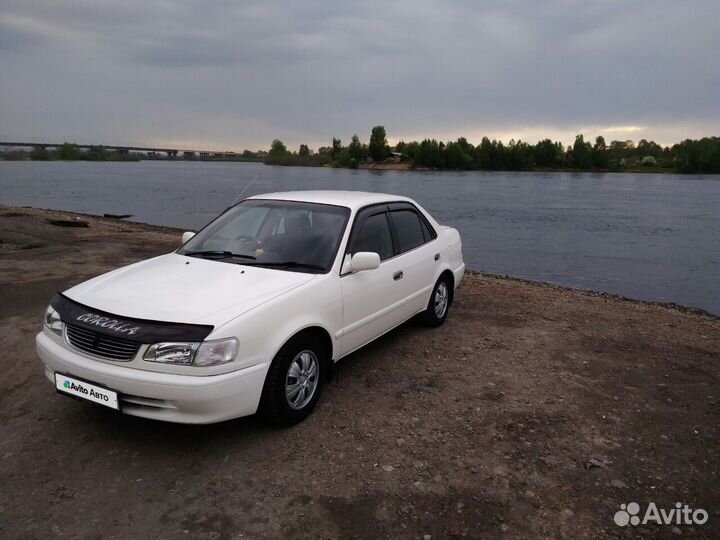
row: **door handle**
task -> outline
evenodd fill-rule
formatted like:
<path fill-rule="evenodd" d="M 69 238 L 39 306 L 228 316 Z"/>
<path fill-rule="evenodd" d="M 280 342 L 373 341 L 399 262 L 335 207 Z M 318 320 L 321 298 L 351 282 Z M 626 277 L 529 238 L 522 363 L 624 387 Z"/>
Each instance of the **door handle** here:
<path fill-rule="evenodd" d="M 434 256 L 434 260 L 437 261 L 440 259 L 440 254 L 438 253 L 437 252 Z"/>
<path fill-rule="evenodd" d="M 393 280 L 397 281 L 398 280 L 402 279 L 404 275 L 403 272 L 404 271 L 397 271 L 393 276 Z"/>

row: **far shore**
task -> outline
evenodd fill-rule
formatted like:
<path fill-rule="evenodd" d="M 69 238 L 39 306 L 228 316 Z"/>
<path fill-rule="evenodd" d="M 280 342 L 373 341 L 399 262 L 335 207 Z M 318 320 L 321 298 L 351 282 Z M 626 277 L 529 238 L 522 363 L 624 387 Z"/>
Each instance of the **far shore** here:
<path fill-rule="evenodd" d="M 560 168 L 535 168 L 523 170 L 475 170 L 453 169 L 434 169 L 426 167 L 414 167 L 410 162 L 388 163 L 381 162 L 379 163 L 365 163 L 361 164 L 356 168 L 365 170 L 384 171 L 428 172 L 481 172 L 485 173 L 500 172 L 510 172 L 517 173 L 530 172 L 553 173 L 563 172 L 578 173 L 622 173 L 663 174 L 689 174 L 687 173 L 681 173 L 675 170 L 659 167 L 635 167 L 623 169 L 598 169 L 590 170 L 564 167 Z M 720 174 L 720 173 L 695 173 L 696 175 L 715 174 Z"/>

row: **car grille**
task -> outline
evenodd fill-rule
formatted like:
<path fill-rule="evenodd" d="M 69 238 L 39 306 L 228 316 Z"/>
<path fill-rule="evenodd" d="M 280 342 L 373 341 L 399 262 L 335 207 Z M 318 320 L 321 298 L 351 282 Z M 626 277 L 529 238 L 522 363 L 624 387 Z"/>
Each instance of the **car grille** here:
<path fill-rule="evenodd" d="M 91 354 L 108 359 L 122 361 L 128 361 L 134 358 L 141 344 L 128 340 L 114 337 L 96 332 L 74 325 L 66 324 L 66 339 L 69 344 L 78 349 Z"/>

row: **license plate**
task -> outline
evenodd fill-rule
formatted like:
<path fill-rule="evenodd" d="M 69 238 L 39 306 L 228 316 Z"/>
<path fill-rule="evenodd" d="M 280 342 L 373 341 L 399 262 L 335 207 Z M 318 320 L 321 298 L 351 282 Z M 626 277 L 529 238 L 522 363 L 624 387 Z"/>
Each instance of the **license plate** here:
<path fill-rule="evenodd" d="M 119 409 L 118 393 L 101 386 L 60 373 L 55 373 L 55 380 L 56 388 L 59 392 L 90 401 L 115 409 Z"/>

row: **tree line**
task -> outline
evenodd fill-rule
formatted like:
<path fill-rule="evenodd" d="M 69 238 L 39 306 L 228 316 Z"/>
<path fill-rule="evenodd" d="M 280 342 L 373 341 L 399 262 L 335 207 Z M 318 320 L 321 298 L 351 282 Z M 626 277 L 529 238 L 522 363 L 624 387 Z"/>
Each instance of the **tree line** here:
<path fill-rule="evenodd" d="M 306 144 L 300 145 L 299 150 L 292 153 L 280 139 L 274 140 L 264 162 L 271 165 L 326 166 L 355 168 L 364 163 L 394 161 L 404 162 L 410 167 L 417 169 L 460 170 L 560 170 L 609 171 L 642 170 L 687 173 L 720 173 L 720 137 L 707 137 L 697 140 L 688 139 L 671 146 L 664 146 L 642 138 L 637 144 L 631 140 L 614 140 L 607 144 L 604 136 L 598 136 L 592 141 L 586 141 L 583 134 L 577 134 L 573 145 L 565 147 L 561 142 L 544 139 L 535 144 L 513 139 L 506 144 L 499 140 L 484 137 L 476 147 L 464 137 L 445 142 L 434 139 L 425 139 L 421 141 L 399 141 L 393 148 L 388 144 L 385 127 L 376 125 L 372 130 L 367 145 L 354 134 L 347 146 L 338 138 L 333 138 L 330 146 L 322 147 L 312 153 Z"/>
<path fill-rule="evenodd" d="M 454 141 L 440 141 L 436 139 L 425 139 L 421 141 L 400 141 L 394 146 L 389 146 L 385 126 L 374 126 L 371 131 L 368 143 L 362 142 L 356 133 L 345 146 L 339 138 L 333 138 L 330 145 L 311 152 L 307 144 L 301 144 L 297 151 L 290 151 L 280 139 L 274 139 L 268 152 L 246 150 L 238 156 L 238 160 L 261 160 L 270 165 L 321 166 L 356 168 L 368 163 L 401 162 L 407 168 L 439 170 L 518 170 L 649 171 L 690 173 L 720 173 L 720 137 L 707 137 L 697 140 L 688 139 L 671 146 L 665 146 L 643 139 L 636 144 L 633 140 L 614 140 L 607 144 L 603 136 L 598 136 L 592 141 L 586 141 L 583 134 L 577 134 L 573 145 L 565 147 L 561 142 L 544 139 L 534 145 L 520 140 L 512 140 L 506 144 L 499 140 L 484 137 L 476 147 L 463 136 Z M 7 151 L 0 154 L 5 159 L 116 161 L 138 161 L 141 155 L 122 153 L 99 146 L 94 146 L 83 152 L 76 144 L 66 143 L 56 149 L 42 149 Z"/>
<path fill-rule="evenodd" d="M 23 150 L 17 150 L 7 151 L 2 153 L 2 159 L 9 160 L 21 160 L 28 159 L 36 161 L 69 160 L 96 161 L 138 161 L 141 159 L 139 155 L 135 154 L 122 153 L 114 150 L 109 150 L 101 146 L 92 146 L 85 150 L 80 149 L 77 144 L 69 143 L 65 143 L 56 149 L 36 148 L 29 151 Z"/>

